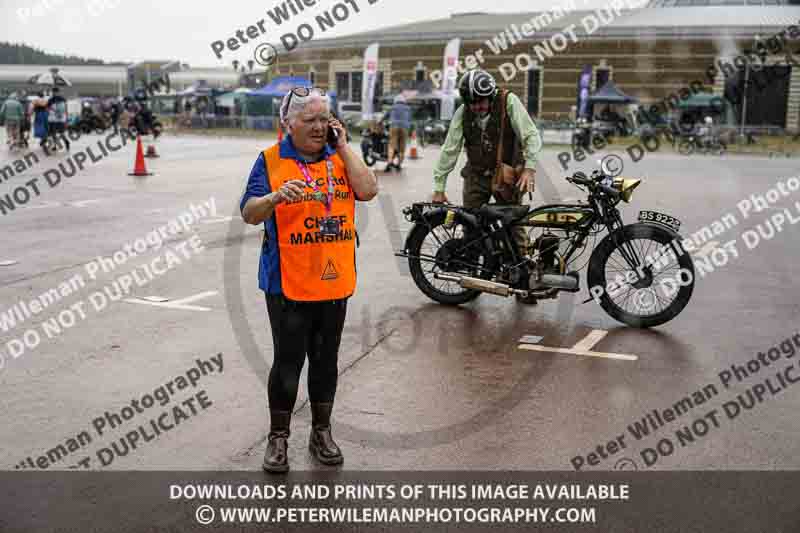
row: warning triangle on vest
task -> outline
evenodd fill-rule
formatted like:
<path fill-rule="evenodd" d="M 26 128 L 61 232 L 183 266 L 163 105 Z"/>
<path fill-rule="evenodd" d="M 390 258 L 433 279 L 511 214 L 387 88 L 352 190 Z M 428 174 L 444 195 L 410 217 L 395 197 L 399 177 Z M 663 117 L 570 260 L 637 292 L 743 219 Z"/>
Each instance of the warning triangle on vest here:
<path fill-rule="evenodd" d="M 339 277 L 338 273 L 331 259 L 329 259 L 322 275 L 321 280 L 333 280 Z"/>

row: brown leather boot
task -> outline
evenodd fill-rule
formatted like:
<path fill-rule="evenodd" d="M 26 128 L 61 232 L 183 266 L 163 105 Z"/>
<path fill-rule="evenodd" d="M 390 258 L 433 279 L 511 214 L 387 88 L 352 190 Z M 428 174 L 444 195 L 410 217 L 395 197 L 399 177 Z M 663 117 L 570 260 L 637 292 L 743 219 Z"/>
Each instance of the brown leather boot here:
<path fill-rule="evenodd" d="M 330 418 L 333 406 L 333 403 L 311 403 L 312 421 L 312 427 L 309 442 L 309 449 L 311 453 L 317 460 L 326 465 L 335 465 L 342 464 L 343 458 L 341 451 L 333 439 L 331 433 Z"/>
<path fill-rule="evenodd" d="M 290 435 L 290 429 L 291 411 L 284 411 L 270 410 L 270 431 L 268 437 L 268 443 L 262 466 L 264 471 L 272 473 L 284 473 L 289 470 L 288 457 L 288 439 Z"/>

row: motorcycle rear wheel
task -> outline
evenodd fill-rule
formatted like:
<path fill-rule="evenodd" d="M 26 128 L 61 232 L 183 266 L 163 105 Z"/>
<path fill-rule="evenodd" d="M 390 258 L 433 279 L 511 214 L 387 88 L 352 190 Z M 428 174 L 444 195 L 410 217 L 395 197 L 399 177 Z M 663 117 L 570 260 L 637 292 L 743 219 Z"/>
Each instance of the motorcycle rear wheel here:
<path fill-rule="evenodd" d="M 413 228 L 408 240 L 409 266 L 413 280 L 419 289 L 427 296 L 436 302 L 448 305 L 464 304 L 477 298 L 482 292 L 472 289 L 466 289 L 454 282 L 434 279 L 434 272 L 446 272 L 487 279 L 491 278 L 492 262 L 490 254 L 477 242 L 465 250 L 463 246 L 468 242 L 466 234 L 474 234 L 475 229 L 457 218 L 451 229 L 444 226 L 446 213 L 442 212 L 428 217 L 429 225 L 419 224 Z M 436 256 L 436 262 L 419 260 L 421 254 Z M 461 263 L 475 263 L 481 267 L 471 268 Z"/>

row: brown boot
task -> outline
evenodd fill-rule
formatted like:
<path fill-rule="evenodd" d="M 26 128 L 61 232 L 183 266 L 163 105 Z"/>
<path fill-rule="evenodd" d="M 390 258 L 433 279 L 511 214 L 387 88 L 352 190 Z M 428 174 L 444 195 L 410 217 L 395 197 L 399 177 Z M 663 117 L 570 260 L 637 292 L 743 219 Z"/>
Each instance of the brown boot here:
<path fill-rule="evenodd" d="M 262 467 L 266 472 L 275 473 L 284 473 L 289 470 L 288 457 L 288 439 L 290 435 L 290 429 L 291 411 L 282 411 L 270 410 L 270 431 L 268 437 L 268 443 L 264 458 Z"/>
<path fill-rule="evenodd" d="M 335 465 L 342 464 L 343 458 L 341 451 L 333 439 L 331 433 L 330 418 L 333 406 L 333 403 L 311 403 L 312 419 L 312 427 L 309 442 L 309 449 L 312 455 L 320 462 L 326 465 Z"/>

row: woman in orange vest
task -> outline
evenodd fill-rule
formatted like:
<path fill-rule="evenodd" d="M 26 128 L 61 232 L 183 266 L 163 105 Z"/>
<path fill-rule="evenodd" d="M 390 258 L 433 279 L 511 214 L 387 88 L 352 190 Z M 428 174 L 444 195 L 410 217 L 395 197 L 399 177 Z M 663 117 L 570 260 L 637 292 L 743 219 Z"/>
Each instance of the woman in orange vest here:
<path fill-rule="evenodd" d="M 285 472 L 289 469 L 287 452 L 291 415 L 295 405 L 300 374 L 307 356 L 309 361 L 308 385 L 312 416 L 312 429 L 308 444 L 312 453 L 322 464 L 342 464 L 342 452 L 332 438 L 330 422 L 338 374 L 338 352 L 346 314 L 347 300 L 354 292 L 356 284 L 355 247 L 355 201 L 369 201 L 377 194 L 377 178 L 346 141 L 346 131 L 339 121 L 332 119 L 327 96 L 319 89 L 295 88 L 284 97 L 280 111 L 281 123 L 286 127 L 287 135 L 281 142 L 263 151 L 254 163 L 241 204 L 242 218 L 249 224 L 265 224 L 265 234 L 259 269 L 259 288 L 265 292 L 274 346 L 274 358 L 268 381 L 270 428 L 263 467 L 267 472 Z"/>

